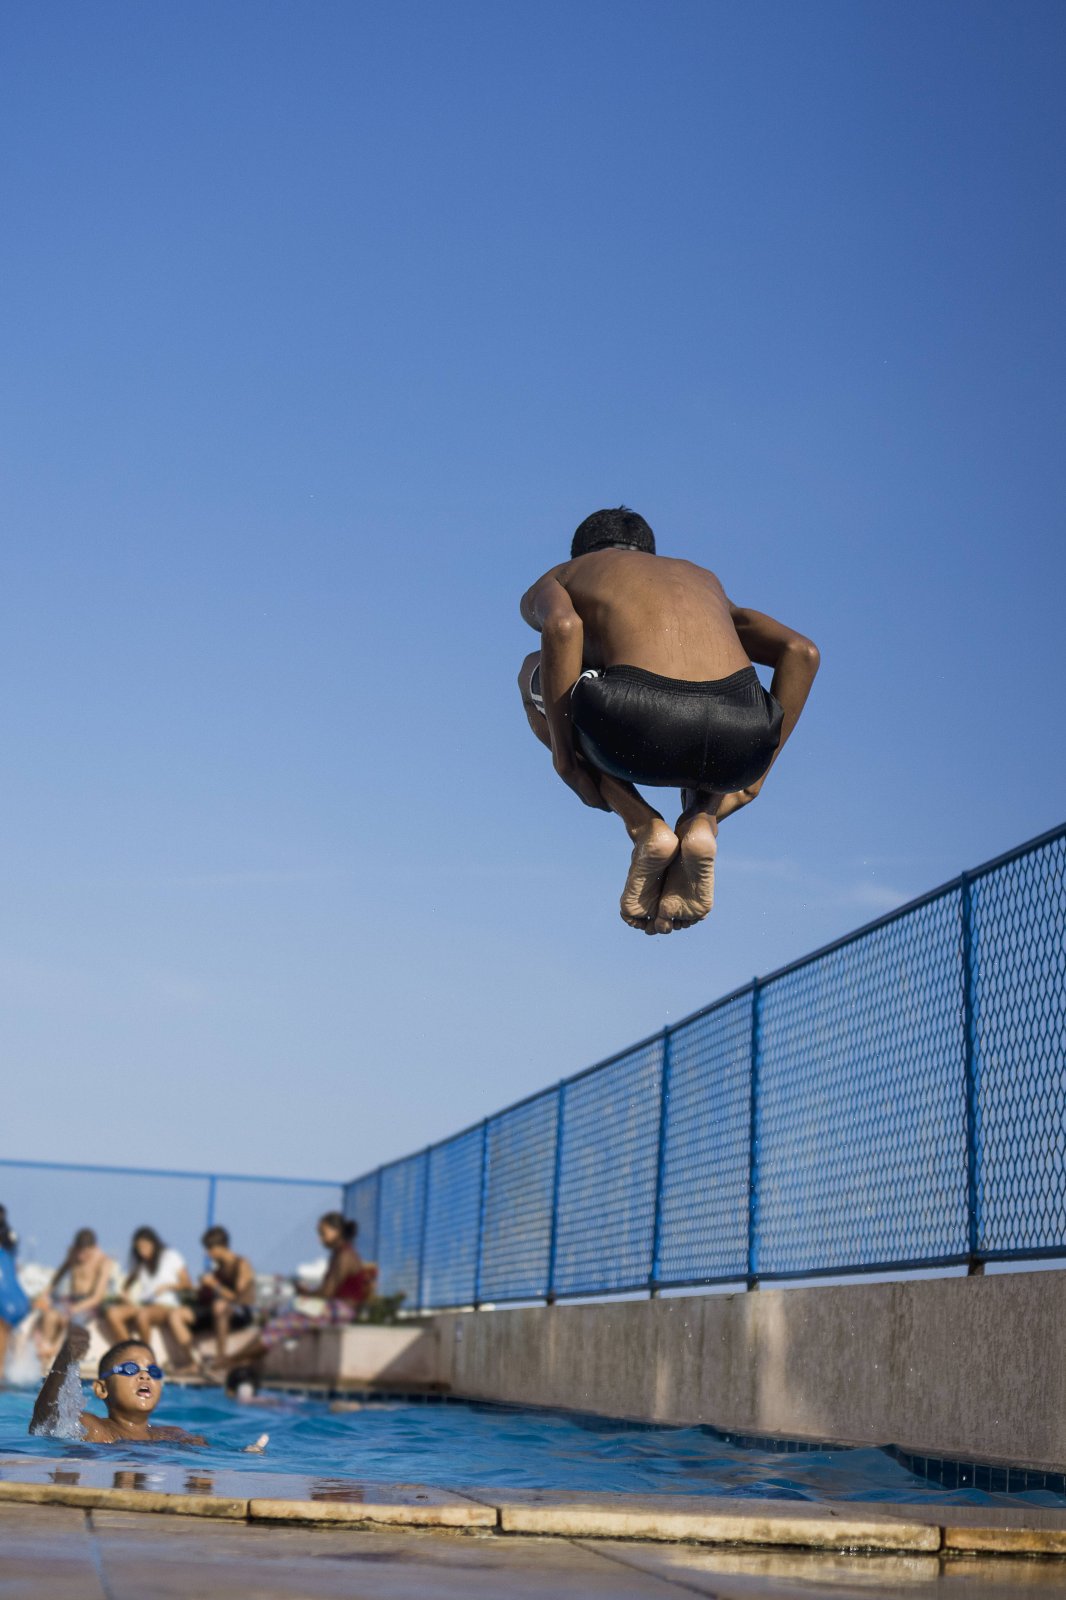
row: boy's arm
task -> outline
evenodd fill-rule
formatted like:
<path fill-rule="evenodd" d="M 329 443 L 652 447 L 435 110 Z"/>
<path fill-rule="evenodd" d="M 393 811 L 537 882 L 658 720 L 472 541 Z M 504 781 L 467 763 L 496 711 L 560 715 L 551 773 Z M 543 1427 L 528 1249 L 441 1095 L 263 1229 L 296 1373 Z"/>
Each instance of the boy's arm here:
<path fill-rule="evenodd" d="M 82 1327 L 75 1325 L 71 1329 L 42 1385 L 35 1404 L 28 1431 L 33 1434 L 51 1430 L 57 1421 L 59 1397 L 69 1369 L 79 1365 L 89 1346 L 89 1333 Z"/>
<path fill-rule="evenodd" d="M 201 1280 L 217 1297 L 231 1304 L 243 1304 L 250 1303 L 249 1299 L 254 1288 L 255 1278 L 254 1270 L 246 1258 L 240 1258 L 233 1289 L 228 1288 L 212 1273 L 205 1274 Z"/>
<path fill-rule="evenodd" d="M 739 639 L 751 661 L 774 667 L 770 690 L 784 712 L 779 743 L 769 767 L 774 764 L 795 727 L 807 699 L 820 663 L 820 653 L 812 641 L 769 616 L 749 608 L 735 606 L 730 601 L 730 614 Z M 769 771 L 746 789 L 726 797 L 716 813 L 719 821 L 758 796 Z"/>
<path fill-rule="evenodd" d="M 541 623 L 538 619 L 536 605 L 538 594 L 543 586 L 552 582 L 559 583 L 560 575 L 565 571 L 565 564 L 560 564 L 550 570 L 527 590 L 520 601 L 520 610 L 523 620 L 537 632 L 541 632 Z"/>
<path fill-rule="evenodd" d="M 570 693 L 583 668 L 584 634 L 583 623 L 555 569 L 539 581 L 522 599 L 522 615 L 541 635 L 540 679 L 555 768 L 559 776 L 589 807 L 607 810 L 594 774 L 580 762 L 575 749 L 571 717 Z"/>
<path fill-rule="evenodd" d="M 255 1280 L 255 1272 L 250 1261 L 246 1258 L 242 1258 L 237 1274 L 233 1295 L 234 1301 L 239 1304 L 252 1304 L 254 1300 Z"/>

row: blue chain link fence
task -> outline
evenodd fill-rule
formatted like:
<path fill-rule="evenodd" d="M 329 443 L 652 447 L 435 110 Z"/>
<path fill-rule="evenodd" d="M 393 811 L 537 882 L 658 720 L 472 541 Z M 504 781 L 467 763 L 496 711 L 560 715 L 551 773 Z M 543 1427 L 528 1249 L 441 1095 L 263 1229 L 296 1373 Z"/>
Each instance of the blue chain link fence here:
<path fill-rule="evenodd" d="M 382 1292 L 404 1294 L 409 1310 L 953 1265 L 1066 1256 L 1066 825 L 944 886 L 563 1083 L 426 1150 L 361 1177 L 345 1188 L 345 1211 L 359 1223 L 361 1251 L 378 1262 Z"/>
<path fill-rule="evenodd" d="M 227 1227 L 235 1248 L 249 1257 L 258 1272 L 289 1274 L 296 1265 L 323 1255 L 314 1227 L 320 1214 L 341 1208 L 342 1186 L 336 1182 L 10 1159 L 0 1160 L 0 1198 L 19 1237 L 19 1263 L 37 1262 L 54 1268 L 62 1261 L 74 1233 L 81 1227 L 93 1227 L 108 1254 L 125 1264 L 133 1231 L 142 1225 L 153 1226 L 165 1241 L 179 1250 L 194 1273 L 202 1256 L 200 1236 L 213 1223 Z"/>

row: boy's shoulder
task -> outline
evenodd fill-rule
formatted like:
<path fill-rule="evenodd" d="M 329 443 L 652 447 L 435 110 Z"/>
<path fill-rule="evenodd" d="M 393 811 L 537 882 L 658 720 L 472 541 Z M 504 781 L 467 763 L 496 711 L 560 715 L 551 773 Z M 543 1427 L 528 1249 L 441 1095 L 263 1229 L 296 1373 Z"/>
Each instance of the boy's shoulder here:
<path fill-rule="evenodd" d="M 149 1424 L 146 1436 L 140 1439 L 126 1434 L 113 1423 L 109 1417 L 102 1417 L 87 1410 L 80 1415 L 86 1441 L 103 1443 L 130 1442 L 171 1442 L 190 1445 L 206 1446 L 207 1440 L 199 1435 L 193 1435 L 178 1426 Z"/>
<path fill-rule="evenodd" d="M 100 1416 L 94 1412 L 82 1411 L 80 1419 L 85 1439 L 90 1442 L 102 1442 L 106 1443 L 115 1442 L 119 1435 L 109 1418 Z"/>

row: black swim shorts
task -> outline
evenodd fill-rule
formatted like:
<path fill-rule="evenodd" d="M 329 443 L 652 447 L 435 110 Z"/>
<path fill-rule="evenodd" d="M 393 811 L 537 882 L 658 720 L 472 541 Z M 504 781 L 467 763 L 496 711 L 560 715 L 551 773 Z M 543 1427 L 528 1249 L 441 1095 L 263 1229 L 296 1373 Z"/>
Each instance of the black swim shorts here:
<path fill-rule="evenodd" d="M 783 708 L 762 685 L 752 665 L 718 681 L 679 681 L 624 664 L 583 672 L 571 691 L 571 707 L 576 746 L 588 764 L 622 780 L 647 786 L 698 789 L 728 794 L 756 782 L 768 769 L 780 741 Z M 531 686 L 535 704 L 540 704 L 538 670 Z"/>

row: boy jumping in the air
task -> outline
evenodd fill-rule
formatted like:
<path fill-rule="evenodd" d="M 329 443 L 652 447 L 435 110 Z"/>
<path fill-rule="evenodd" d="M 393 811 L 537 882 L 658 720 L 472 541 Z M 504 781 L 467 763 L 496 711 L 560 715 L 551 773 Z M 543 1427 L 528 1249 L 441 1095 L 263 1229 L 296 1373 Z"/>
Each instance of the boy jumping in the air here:
<path fill-rule="evenodd" d="M 733 604 L 715 574 L 688 561 L 658 556 L 652 531 L 640 515 L 623 506 L 587 517 L 574 534 L 570 560 L 553 568 L 525 594 L 521 607 L 524 620 L 541 635 L 541 649 L 525 658 L 519 680 L 526 717 L 535 736 L 552 751 L 556 772 L 586 805 L 618 814 L 634 847 L 620 908 L 624 921 L 650 935 L 695 926 L 712 907 L 718 823 L 755 798 L 802 712 L 820 659 L 812 640 L 752 609 Z M 681 813 L 673 828 L 638 792 L 637 785 L 681 789 Z M 769 692 L 762 686 L 752 663 L 774 668 Z"/>
<path fill-rule="evenodd" d="M 164 1374 L 151 1347 L 138 1340 L 125 1340 L 111 1347 L 101 1359 L 93 1389 L 96 1397 L 107 1405 L 106 1418 L 85 1410 L 80 1413 L 80 1424 L 86 1441 L 102 1443 L 173 1443 L 204 1447 L 208 1441 L 179 1427 L 152 1425 L 150 1418 L 162 1396 Z M 90 1343 L 87 1329 L 74 1324 L 40 1390 L 29 1427 L 30 1434 L 53 1433 L 58 1419 L 60 1394 L 71 1367 L 76 1370 Z M 247 1450 L 258 1454 L 268 1441 L 265 1434 Z"/>

